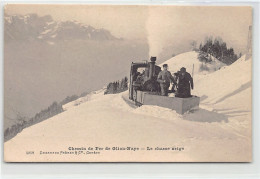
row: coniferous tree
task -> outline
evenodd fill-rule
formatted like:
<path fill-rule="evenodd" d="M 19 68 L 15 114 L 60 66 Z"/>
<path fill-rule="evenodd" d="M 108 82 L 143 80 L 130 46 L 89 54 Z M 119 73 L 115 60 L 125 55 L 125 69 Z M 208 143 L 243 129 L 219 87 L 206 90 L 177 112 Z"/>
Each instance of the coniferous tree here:
<path fill-rule="evenodd" d="M 211 58 L 212 56 L 226 64 L 231 64 L 238 59 L 238 57 L 235 53 L 233 48 L 230 48 L 228 49 L 226 44 L 222 39 L 218 37 L 214 39 L 214 42 L 212 37 L 208 37 L 210 38 L 206 38 L 204 46 L 201 42 L 199 49 L 199 53 L 198 57 L 200 61 L 207 63 L 211 62 Z"/>
<path fill-rule="evenodd" d="M 129 78 L 125 77 L 120 80 L 112 82 L 107 85 L 107 88 L 105 92 L 103 93 L 106 94 L 113 94 L 125 91 L 128 89 L 128 79 Z"/>

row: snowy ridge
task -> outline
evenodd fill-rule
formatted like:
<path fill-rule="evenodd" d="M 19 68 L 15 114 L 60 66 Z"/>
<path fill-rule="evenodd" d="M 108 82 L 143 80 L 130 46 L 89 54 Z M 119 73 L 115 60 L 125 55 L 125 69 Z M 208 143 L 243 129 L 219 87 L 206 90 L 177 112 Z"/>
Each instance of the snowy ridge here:
<path fill-rule="evenodd" d="M 205 64 L 199 61 L 198 58 L 198 53 L 194 51 L 190 51 L 192 52 L 183 53 L 171 58 L 172 59 L 170 59 L 159 65 L 160 66 L 162 67 L 163 64 L 168 64 L 169 68 L 169 72 L 170 71 L 173 73 L 178 71 L 181 67 L 185 67 L 188 73 L 192 74 L 192 69 L 194 64 L 194 74 L 206 74 L 211 73 L 218 70 L 224 66 L 226 66 L 225 64 L 216 59 L 217 58 L 212 57 L 212 62 Z M 200 67 L 202 64 L 207 66 L 209 70 L 207 71 L 200 70 Z"/>
<path fill-rule="evenodd" d="M 104 96 L 105 88 L 100 90 L 94 91 L 92 92 L 83 97 L 81 97 L 74 101 L 68 103 L 62 106 L 62 107 L 65 111 L 70 109 L 81 104 L 92 100 L 96 100 L 99 99 L 99 98 Z"/>
<path fill-rule="evenodd" d="M 244 87 L 244 88 L 251 87 L 251 59 L 247 60 L 245 60 L 245 56 L 240 57 L 236 62 L 229 66 L 223 67 L 224 68 L 214 73 L 213 74 L 204 76 L 204 78 L 197 81 L 198 90 L 195 92 L 199 95 L 206 95 L 210 98 L 205 101 L 207 101 L 212 103 L 216 103 L 221 102 L 223 97 L 228 94 L 240 89 Z M 206 86 L 207 84 L 207 88 L 206 88 L 202 86 Z"/>
<path fill-rule="evenodd" d="M 5 34 L 6 40 L 14 39 L 16 40 L 21 38 L 47 41 L 47 44 L 50 39 L 52 43 L 48 43 L 51 45 L 55 44 L 55 40 L 77 39 L 84 40 L 118 40 L 118 38 L 114 37 L 108 30 L 104 29 L 96 29 L 90 25 L 84 24 L 74 20 L 70 21 L 54 21 L 51 16 L 39 16 L 36 14 L 30 14 L 22 16 L 23 15 L 9 15 L 5 14 L 4 20 L 5 24 Z"/>

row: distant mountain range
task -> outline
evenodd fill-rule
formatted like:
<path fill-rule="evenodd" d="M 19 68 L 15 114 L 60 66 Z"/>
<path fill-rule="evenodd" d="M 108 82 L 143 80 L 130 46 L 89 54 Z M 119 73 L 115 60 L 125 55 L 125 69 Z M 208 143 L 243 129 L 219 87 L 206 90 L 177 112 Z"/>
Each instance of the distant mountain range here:
<path fill-rule="evenodd" d="M 90 40 L 97 40 L 101 41 L 110 40 L 122 40 L 112 35 L 108 30 L 101 28 L 102 29 L 97 29 L 89 25 L 83 24 L 77 21 L 54 21 L 50 15 L 42 16 L 41 17 L 36 14 L 20 15 L 9 15 L 5 14 L 4 22 L 5 34 L 5 41 L 14 40 L 27 40 L 25 39 L 32 40 L 30 39 L 45 41 L 52 45 L 57 40 L 69 40 L 73 39 Z"/>

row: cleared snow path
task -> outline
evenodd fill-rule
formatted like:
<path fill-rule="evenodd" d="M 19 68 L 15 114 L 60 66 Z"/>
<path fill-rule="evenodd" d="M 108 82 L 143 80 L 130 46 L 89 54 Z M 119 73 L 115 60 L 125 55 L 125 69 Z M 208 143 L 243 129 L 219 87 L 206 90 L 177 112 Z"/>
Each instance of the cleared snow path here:
<path fill-rule="evenodd" d="M 248 158 L 249 142 L 248 138 L 242 137 L 231 131 L 221 128 L 222 122 L 214 120 L 221 120 L 219 114 L 202 109 L 193 113 L 186 114 L 182 117 L 173 111 L 155 106 L 143 106 L 139 108 L 134 108 L 122 99 L 128 93 L 120 93 L 122 94 L 106 95 L 71 107 L 67 111 L 26 129 L 5 144 L 6 161 L 92 161 L 96 160 L 101 161 L 148 161 L 152 156 L 152 161 L 238 161 L 242 161 Z M 66 155 L 39 155 L 39 151 L 60 151 L 67 150 L 69 146 L 74 147 L 128 147 L 126 146 L 144 148 L 150 147 L 154 148 L 159 147 L 183 147 L 184 151 L 104 151 L 97 155 Z M 214 122 L 204 121 L 195 122 L 190 120 L 202 119 L 204 114 L 206 118 L 213 117 Z M 26 151 L 35 151 L 36 155 L 25 155 Z"/>

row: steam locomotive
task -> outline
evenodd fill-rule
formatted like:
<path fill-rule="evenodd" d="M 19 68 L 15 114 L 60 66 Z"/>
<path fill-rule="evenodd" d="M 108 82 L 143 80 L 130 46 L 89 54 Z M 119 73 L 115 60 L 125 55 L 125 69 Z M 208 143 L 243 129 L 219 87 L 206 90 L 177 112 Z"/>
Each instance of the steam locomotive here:
<path fill-rule="evenodd" d="M 137 95 L 137 91 L 145 91 L 150 93 L 151 94 L 159 95 L 160 93 L 160 85 L 157 81 L 158 74 L 160 73 L 161 69 L 162 68 L 156 65 L 155 66 L 156 58 L 157 57 L 151 57 L 150 60 L 150 62 L 138 63 L 133 63 L 133 61 L 131 65 L 130 76 L 130 80 L 129 95 L 129 99 L 134 100 L 136 103 Z M 142 73 L 138 72 L 138 68 L 139 70 L 140 68 L 144 69 Z"/>
<path fill-rule="evenodd" d="M 156 57 L 151 57 L 150 62 L 136 63 L 132 62 L 130 72 L 129 96 L 129 99 L 135 102 L 135 105 L 139 106 L 144 105 L 154 105 L 169 108 L 174 110 L 178 113 L 182 114 L 191 109 L 199 106 L 200 98 L 196 96 L 192 96 L 188 98 L 183 98 L 163 96 L 160 95 L 160 90 L 161 92 L 159 81 L 158 83 L 157 78 L 161 70 L 160 66 L 155 65 L 156 61 Z M 139 69 L 143 69 L 142 73 Z"/>

